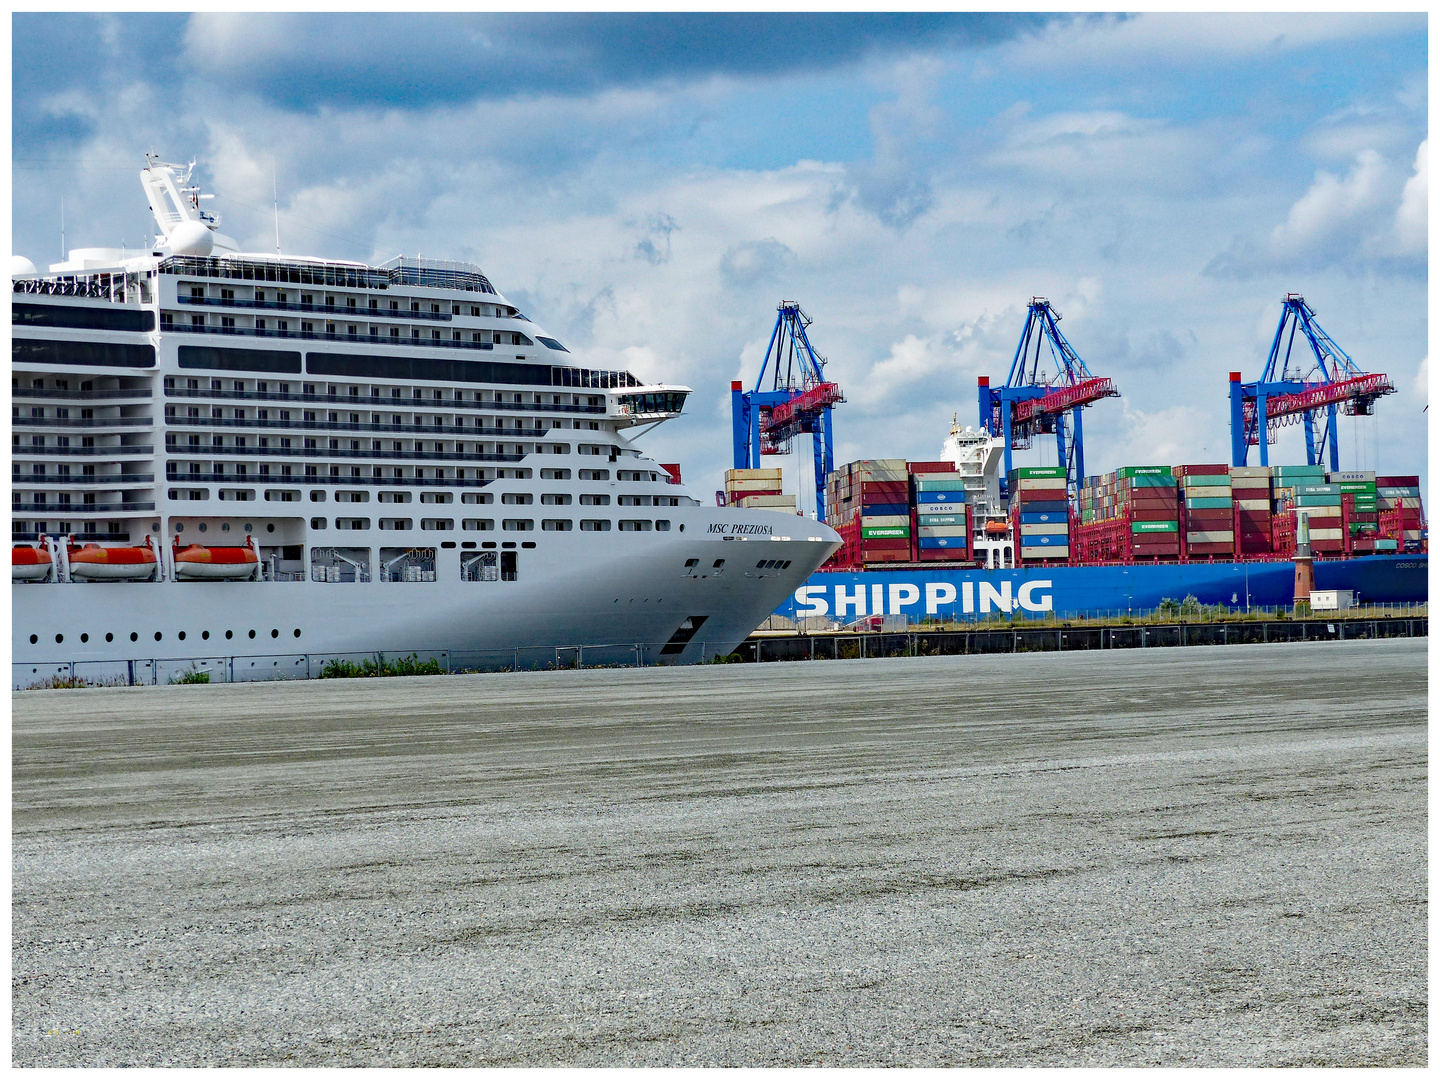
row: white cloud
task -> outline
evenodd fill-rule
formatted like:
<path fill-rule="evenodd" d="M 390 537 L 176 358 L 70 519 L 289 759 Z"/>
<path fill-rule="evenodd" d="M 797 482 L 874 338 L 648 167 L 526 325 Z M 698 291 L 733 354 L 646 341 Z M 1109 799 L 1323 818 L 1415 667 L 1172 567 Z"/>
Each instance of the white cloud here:
<path fill-rule="evenodd" d="M 1428 247 L 1428 139 L 1421 143 L 1417 151 L 1412 174 L 1404 186 L 1400 205 L 1395 215 L 1394 230 L 1397 253 L 1405 255 L 1424 254 Z"/>
<path fill-rule="evenodd" d="M 1057 22 L 998 51 L 1011 54 L 1009 62 L 1038 65 L 1146 65 L 1161 62 L 1176 66 L 1207 65 L 1215 61 L 1283 55 L 1328 42 L 1385 37 L 1424 29 L 1424 14 L 1336 14 L 1290 13 L 1232 14 L 1220 19 L 1208 14 L 1148 13 L 1129 17 L 1113 16 Z"/>
<path fill-rule="evenodd" d="M 1275 227 L 1270 236 L 1273 253 L 1283 257 L 1312 247 L 1346 225 L 1356 215 L 1375 206 L 1381 195 L 1386 163 L 1376 151 L 1367 149 L 1357 154 L 1354 167 L 1347 176 L 1338 177 L 1327 171 L 1318 171 L 1311 187 L 1292 207 L 1284 223 Z"/>
<path fill-rule="evenodd" d="M 1428 354 L 1420 363 L 1418 370 L 1412 384 L 1412 392 L 1417 402 L 1424 406 L 1428 406 Z"/>

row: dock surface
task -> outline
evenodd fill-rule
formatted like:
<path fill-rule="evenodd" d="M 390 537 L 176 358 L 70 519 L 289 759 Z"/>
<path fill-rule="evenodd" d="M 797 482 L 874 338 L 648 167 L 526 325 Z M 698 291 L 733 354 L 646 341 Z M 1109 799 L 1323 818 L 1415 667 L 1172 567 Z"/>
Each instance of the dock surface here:
<path fill-rule="evenodd" d="M 1090 652 L 39 692 L 13 694 L 12 1062 L 17 1065 L 1424 1065 L 1427 1061 L 1426 641 L 1400 640 Z"/>

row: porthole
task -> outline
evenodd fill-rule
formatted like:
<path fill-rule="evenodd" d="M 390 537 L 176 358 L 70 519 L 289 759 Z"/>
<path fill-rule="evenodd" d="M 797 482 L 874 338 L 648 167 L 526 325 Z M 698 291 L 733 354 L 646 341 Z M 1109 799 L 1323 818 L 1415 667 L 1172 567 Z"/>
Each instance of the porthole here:
<path fill-rule="evenodd" d="M 279 633 L 278 629 L 272 629 L 271 633 L 272 639 L 278 638 Z"/>
<path fill-rule="evenodd" d="M 113 632 L 107 632 L 105 636 L 106 643 L 113 642 Z"/>
<path fill-rule="evenodd" d="M 233 631 L 227 629 L 225 636 L 227 640 L 231 639 L 233 636 Z"/>
<path fill-rule="evenodd" d="M 82 633 L 80 639 L 82 643 L 88 643 L 89 637 L 88 633 Z"/>
<path fill-rule="evenodd" d="M 679 531 L 681 532 L 685 531 L 685 526 L 686 525 L 682 524 L 679 527 Z"/>
<path fill-rule="evenodd" d="M 273 533 L 275 531 L 275 527 L 273 523 L 271 524 L 267 524 L 267 532 Z"/>
<path fill-rule="evenodd" d="M 181 631 L 177 635 L 179 640 L 184 641 L 186 638 L 186 631 Z"/>
<path fill-rule="evenodd" d="M 162 632 L 156 631 L 154 634 L 154 638 L 157 642 L 161 641 L 163 636 Z"/>
<path fill-rule="evenodd" d="M 55 640 L 57 644 L 64 642 L 63 641 L 63 634 L 55 634 Z"/>
<path fill-rule="evenodd" d="M 177 523 L 175 526 L 175 530 L 177 534 L 183 532 L 184 527 L 184 523 Z"/>
<path fill-rule="evenodd" d="M 198 531 L 202 532 L 202 533 L 207 531 L 207 524 L 202 522 L 198 526 Z"/>
<path fill-rule="evenodd" d="M 248 633 L 249 638 L 254 639 L 256 636 L 256 631 L 252 628 Z"/>
<path fill-rule="evenodd" d="M 33 645 L 38 643 L 38 636 L 32 633 L 29 638 L 29 642 Z"/>
<path fill-rule="evenodd" d="M 202 632 L 202 640 L 208 640 L 210 633 L 208 630 Z"/>
<path fill-rule="evenodd" d="M 253 527 L 251 523 L 246 523 L 244 527 L 244 532 L 248 533 L 252 532 Z"/>
<path fill-rule="evenodd" d="M 160 533 L 160 526 L 157 522 L 156 524 L 152 524 L 151 529 L 153 533 Z"/>
<path fill-rule="evenodd" d="M 230 523 L 221 523 L 221 531 L 226 532 L 230 531 Z"/>
<path fill-rule="evenodd" d="M 299 638 L 301 635 L 301 630 L 297 628 L 293 632 L 294 638 Z"/>
<path fill-rule="evenodd" d="M 131 632 L 130 637 L 130 641 L 134 642 L 138 641 L 138 632 Z"/>

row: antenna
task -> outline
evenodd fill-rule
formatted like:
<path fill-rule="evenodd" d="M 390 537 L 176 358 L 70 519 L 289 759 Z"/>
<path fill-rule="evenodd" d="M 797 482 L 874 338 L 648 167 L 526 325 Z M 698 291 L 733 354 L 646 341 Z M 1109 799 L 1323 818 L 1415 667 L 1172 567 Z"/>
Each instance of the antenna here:
<path fill-rule="evenodd" d="M 277 256 L 281 254 L 278 208 L 278 183 L 276 171 L 275 161 L 272 155 L 272 192 L 274 200 L 274 210 L 276 245 L 276 252 Z"/>
<path fill-rule="evenodd" d="M 66 259 L 65 220 L 64 207 L 64 198 L 62 193 L 60 200 L 60 229 L 61 247 L 60 258 L 62 262 Z"/>

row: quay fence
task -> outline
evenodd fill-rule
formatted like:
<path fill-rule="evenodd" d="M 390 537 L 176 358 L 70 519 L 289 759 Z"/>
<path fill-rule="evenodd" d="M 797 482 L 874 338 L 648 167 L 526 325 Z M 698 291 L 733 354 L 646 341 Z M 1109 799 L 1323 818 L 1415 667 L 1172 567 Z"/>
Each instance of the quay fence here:
<path fill-rule="evenodd" d="M 371 664 L 377 669 L 422 665 L 444 674 L 557 670 L 602 667 L 650 667 L 673 662 L 673 657 L 662 652 L 668 643 L 622 643 L 531 646 L 500 650 L 458 650 L 417 648 L 377 651 L 154 658 L 36 663 L 12 663 L 12 689 L 155 685 L 191 682 L 227 683 L 319 679 L 331 664 L 363 668 Z M 700 641 L 695 661 L 712 662 L 721 650 Z"/>

